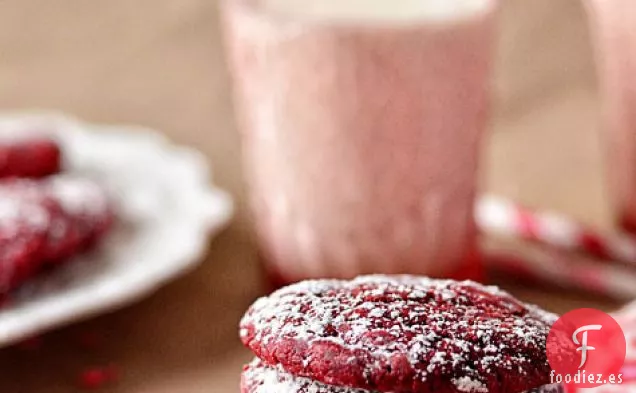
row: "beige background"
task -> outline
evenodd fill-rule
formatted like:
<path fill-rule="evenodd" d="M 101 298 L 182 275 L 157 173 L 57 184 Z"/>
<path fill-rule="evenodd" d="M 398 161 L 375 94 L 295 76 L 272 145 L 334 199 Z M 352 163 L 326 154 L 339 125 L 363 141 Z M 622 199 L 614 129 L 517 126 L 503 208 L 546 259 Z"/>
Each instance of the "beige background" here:
<path fill-rule="evenodd" d="M 242 311 L 259 292 L 256 266 L 243 204 L 243 192 L 227 78 L 220 43 L 215 1 L 197 0 L 115 0 L 96 2 L 81 0 L 0 0 L 0 108 L 53 108 L 71 112 L 92 121 L 138 123 L 159 128 L 179 142 L 201 148 L 215 166 L 215 180 L 238 197 L 240 210 L 235 224 L 212 244 L 210 256 L 202 268 L 161 290 L 156 296 L 125 310 L 47 336 L 38 352 L 13 348 L 0 350 L 0 393 L 37 392 L 73 392 L 76 375 L 84 366 L 114 363 L 122 370 L 121 382 L 102 391 L 121 393 L 236 392 L 240 364 L 249 357 L 236 340 L 236 324 Z M 484 146 L 483 189 L 492 190 L 531 205 L 556 208 L 593 224 L 608 225 L 608 210 L 603 187 L 597 128 L 598 109 L 593 65 L 585 19 L 579 0 L 506 0 L 504 5 L 496 81 L 497 113 L 490 138 Z M 581 304 L 610 308 L 615 305 L 561 292 L 515 288 L 517 294 L 559 312 Z M 93 352 L 79 349 L 72 337 L 89 329 L 105 335 L 105 344 Z"/>

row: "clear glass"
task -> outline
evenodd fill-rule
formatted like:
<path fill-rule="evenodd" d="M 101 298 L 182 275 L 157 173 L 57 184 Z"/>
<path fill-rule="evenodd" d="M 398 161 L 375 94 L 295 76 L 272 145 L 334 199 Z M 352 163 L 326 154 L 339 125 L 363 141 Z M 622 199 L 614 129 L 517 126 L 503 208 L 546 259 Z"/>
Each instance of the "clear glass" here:
<path fill-rule="evenodd" d="M 636 232 L 636 0 L 586 0 L 592 35 L 595 41 L 596 56 L 601 93 L 603 100 L 603 133 L 606 151 L 608 182 L 618 221 L 626 229 Z"/>
<path fill-rule="evenodd" d="M 236 104 L 242 135 L 244 160 L 259 248 L 266 269 L 276 284 L 317 277 L 349 277 L 365 273 L 406 273 L 463 278 L 480 278 L 481 267 L 476 249 L 476 231 L 473 215 L 479 144 L 489 118 L 489 86 L 495 23 L 496 0 L 454 0 L 458 8 L 448 7 L 449 0 L 390 1 L 396 7 L 413 3 L 445 6 L 430 12 L 404 12 L 392 16 L 389 9 L 379 13 L 356 14 L 350 7 L 340 16 L 332 11 L 309 15 L 299 8 L 282 13 L 280 4 L 265 6 L 262 0 L 225 0 L 223 13 L 231 73 L 234 77 Z"/>

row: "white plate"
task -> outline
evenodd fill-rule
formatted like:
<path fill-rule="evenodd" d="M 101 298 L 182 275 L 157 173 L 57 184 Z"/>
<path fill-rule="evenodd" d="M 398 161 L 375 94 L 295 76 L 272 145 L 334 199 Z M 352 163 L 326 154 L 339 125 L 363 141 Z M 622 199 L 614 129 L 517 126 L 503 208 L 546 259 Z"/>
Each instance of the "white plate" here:
<path fill-rule="evenodd" d="M 81 122 L 60 114 L 24 113 L 0 115 L 0 138 L 15 133 L 42 130 L 56 138 L 62 146 L 67 172 L 98 179 L 113 193 L 121 221 L 101 246 L 91 253 L 79 257 L 59 270 L 37 279 L 20 290 L 7 308 L 0 309 L 0 347 L 59 326 L 123 306 L 150 294 L 161 285 L 195 267 L 207 251 L 209 237 L 215 234 L 229 222 L 233 211 L 232 199 L 226 193 L 210 184 L 210 176 L 205 159 L 197 151 L 174 145 L 154 131 L 138 127 L 93 125 Z"/>

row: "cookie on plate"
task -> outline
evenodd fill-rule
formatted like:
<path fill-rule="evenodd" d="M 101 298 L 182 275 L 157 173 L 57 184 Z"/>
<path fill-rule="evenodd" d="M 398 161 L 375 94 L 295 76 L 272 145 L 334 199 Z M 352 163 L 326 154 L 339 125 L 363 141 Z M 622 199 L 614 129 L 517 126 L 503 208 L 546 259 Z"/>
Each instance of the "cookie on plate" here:
<path fill-rule="evenodd" d="M 6 138 L 0 138 L 0 178 L 13 177 L 22 177 L 37 178 L 47 176 L 59 172 L 61 168 L 61 161 L 62 161 L 60 149 L 57 143 L 49 138 L 41 136 L 23 136 L 16 135 Z"/>
<path fill-rule="evenodd" d="M 39 253 L 45 243 L 49 229 L 50 217 L 48 210 L 43 205 L 31 203 L 13 195 L 5 195 L 0 192 L 0 300 L 11 290 L 29 278 L 37 272 L 40 266 Z"/>
<path fill-rule="evenodd" d="M 55 176 L 46 181 L 43 185 L 43 193 L 57 203 L 59 207 L 57 212 L 61 223 L 66 225 L 66 236 L 61 237 L 58 242 L 51 241 L 50 246 L 46 253 L 46 260 L 55 262 L 88 248 L 100 239 L 111 227 L 114 221 L 115 215 L 109 196 L 103 187 L 93 181 L 73 176 Z"/>
<path fill-rule="evenodd" d="M 6 198 L 19 199 L 24 204 L 29 204 L 34 207 L 44 208 L 47 212 L 46 235 L 44 243 L 39 249 L 37 257 L 46 264 L 56 263 L 71 257 L 94 243 L 106 233 L 114 221 L 114 212 L 107 194 L 104 189 L 93 181 L 70 176 L 54 176 L 44 180 L 16 179 L 0 181 L 0 195 Z"/>
<path fill-rule="evenodd" d="M 114 212 L 106 192 L 98 185 L 88 180 L 64 176 L 55 176 L 44 180 L 22 179 L 5 179 L 0 182 L 0 300 L 38 273 L 52 266 L 65 262 L 71 257 L 81 252 L 102 238 L 109 230 L 114 220 Z"/>
<path fill-rule="evenodd" d="M 549 384 L 550 371 L 545 352 L 546 339 L 550 328 L 557 317 L 534 306 L 523 303 L 499 289 L 474 283 L 409 276 L 363 276 L 351 281 L 333 280 L 317 280 L 301 282 L 279 290 L 255 302 L 241 321 L 240 339 L 267 365 L 278 367 L 290 375 L 309 379 L 326 385 L 383 392 L 451 393 L 460 392 L 521 392 Z"/>

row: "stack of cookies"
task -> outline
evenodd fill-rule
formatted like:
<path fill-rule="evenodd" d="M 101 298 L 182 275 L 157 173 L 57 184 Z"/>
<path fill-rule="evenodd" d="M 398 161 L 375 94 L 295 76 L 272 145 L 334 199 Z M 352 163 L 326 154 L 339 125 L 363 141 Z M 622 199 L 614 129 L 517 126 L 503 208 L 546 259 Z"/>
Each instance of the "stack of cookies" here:
<path fill-rule="evenodd" d="M 357 393 L 380 392 L 405 393 L 463 393 L 481 392 L 512 393 L 528 391 L 559 391 L 559 386 L 550 385 L 550 369 L 546 356 L 546 342 L 549 329 L 557 317 L 534 306 L 523 303 L 497 288 L 473 283 L 408 276 L 363 276 L 351 281 L 331 280 L 305 281 L 279 290 L 255 302 L 241 321 L 240 338 L 257 356 L 242 372 L 241 393 Z"/>

